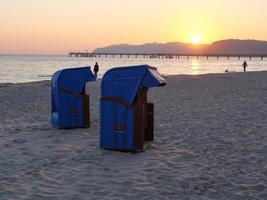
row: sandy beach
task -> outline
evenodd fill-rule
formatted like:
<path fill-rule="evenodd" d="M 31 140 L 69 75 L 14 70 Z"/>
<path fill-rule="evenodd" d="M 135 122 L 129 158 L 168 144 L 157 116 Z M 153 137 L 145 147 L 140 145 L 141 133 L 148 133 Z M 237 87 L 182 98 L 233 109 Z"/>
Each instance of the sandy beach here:
<path fill-rule="evenodd" d="M 149 98 L 155 105 L 155 140 L 151 147 L 143 153 L 134 154 L 103 150 L 99 148 L 99 103 L 100 81 L 88 83 L 87 90 L 90 95 L 91 107 L 91 129 L 58 130 L 50 125 L 50 82 L 46 81 L 20 84 L 0 84 L 0 199 L 48 200 L 113 199 L 169 199 L 224 200 L 228 199 L 253 200 L 267 200 L 267 72 L 251 72 L 192 76 L 167 76 L 167 86 L 149 90 Z"/>

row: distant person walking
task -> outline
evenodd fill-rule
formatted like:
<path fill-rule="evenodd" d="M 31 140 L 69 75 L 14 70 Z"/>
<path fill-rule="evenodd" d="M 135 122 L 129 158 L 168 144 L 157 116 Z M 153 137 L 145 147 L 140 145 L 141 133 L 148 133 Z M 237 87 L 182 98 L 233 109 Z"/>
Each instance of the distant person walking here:
<path fill-rule="evenodd" d="M 246 72 L 246 69 L 248 65 L 246 61 L 246 59 L 243 63 L 244 72 Z"/>
<path fill-rule="evenodd" d="M 94 74 L 96 78 L 98 78 L 97 75 L 97 74 L 99 70 L 99 66 L 97 62 L 96 62 L 94 66 Z"/>

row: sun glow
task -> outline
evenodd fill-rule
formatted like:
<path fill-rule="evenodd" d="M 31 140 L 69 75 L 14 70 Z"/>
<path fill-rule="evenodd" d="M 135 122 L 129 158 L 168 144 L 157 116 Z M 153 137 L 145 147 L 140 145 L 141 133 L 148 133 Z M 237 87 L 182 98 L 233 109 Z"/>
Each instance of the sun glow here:
<path fill-rule="evenodd" d="M 199 44 L 201 40 L 201 37 L 199 35 L 195 35 L 191 37 L 191 40 L 192 44 Z"/>

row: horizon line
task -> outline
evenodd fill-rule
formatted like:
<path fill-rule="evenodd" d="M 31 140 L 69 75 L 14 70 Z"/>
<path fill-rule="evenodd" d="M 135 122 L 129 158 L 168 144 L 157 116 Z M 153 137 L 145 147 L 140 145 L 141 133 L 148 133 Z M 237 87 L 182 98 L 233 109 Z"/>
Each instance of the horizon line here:
<path fill-rule="evenodd" d="M 100 47 L 96 47 L 90 52 L 93 53 L 95 49 L 104 48 L 111 46 L 122 45 L 126 45 L 137 46 L 149 44 L 162 44 L 179 43 L 189 45 L 201 46 L 202 45 L 211 45 L 216 42 L 231 40 L 242 41 L 250 41 L 267 42 L 267 40 L 251 39 L 240 39 L 230 38 L 228 39 L 224 39 L 216 40 L 210 43 L 201 43 L 195 44 L 188 42 L 172 41 L 174 42 L 161 42 L 153 41 L 155 42 L 137 43 L 126 43 L 108 44 L 104 46 Z M 70 50 L 68 50 L 64 52 L 66 53 L 41 53 L 29 52 L 25 53 L 11 52 L 0 52 L 0 56 L 11 56 L 9 55 L 16 56 L 16 55 L 23 56 L 63 56 L 69 53 L 70 52 L 91 53 L 87 50 L 80 50 L 76 51 Z"/>

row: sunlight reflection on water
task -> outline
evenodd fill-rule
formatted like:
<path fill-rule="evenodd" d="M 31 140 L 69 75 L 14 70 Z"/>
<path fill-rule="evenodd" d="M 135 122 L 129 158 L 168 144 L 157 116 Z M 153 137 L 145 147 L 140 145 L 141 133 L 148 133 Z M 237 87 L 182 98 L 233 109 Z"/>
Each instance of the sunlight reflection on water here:
<path fill-rule="evenodd" d="M 191 74 L 194 75 L 198 75 L 199 73 L 199 60 L 193 59 L 191 65 Z"/>

